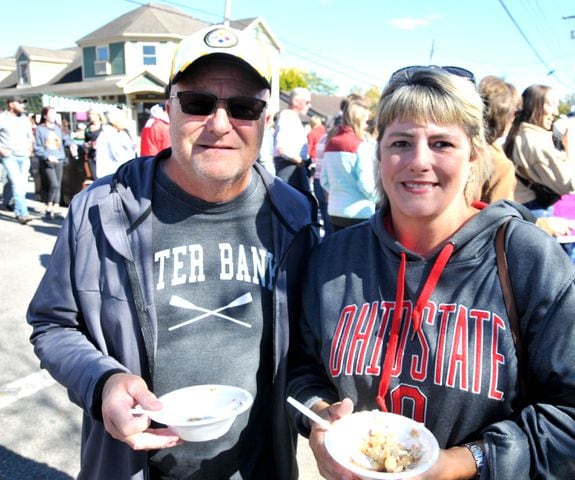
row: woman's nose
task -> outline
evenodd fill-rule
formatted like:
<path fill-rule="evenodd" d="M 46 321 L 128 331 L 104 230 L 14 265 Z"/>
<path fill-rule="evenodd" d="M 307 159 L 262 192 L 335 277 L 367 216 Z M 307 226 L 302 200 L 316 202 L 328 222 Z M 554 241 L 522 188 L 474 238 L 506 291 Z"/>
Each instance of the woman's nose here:
<path fill-rule="evenodd" d="M 410 167 L 414 170 L 424 170 L 428 168 L 430 163 L 431 156 L 431 152 L 427 144 L 416 144 L 413 149 L 410 161 Z"/>

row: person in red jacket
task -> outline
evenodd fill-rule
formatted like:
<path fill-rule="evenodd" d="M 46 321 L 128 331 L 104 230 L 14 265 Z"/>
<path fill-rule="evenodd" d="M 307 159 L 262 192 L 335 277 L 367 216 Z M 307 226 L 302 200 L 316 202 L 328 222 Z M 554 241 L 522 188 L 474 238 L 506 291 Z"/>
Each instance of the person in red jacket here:
<path fill-rule="evenodd" d="M 141 139 L 140 152 L 141 156 L 154 156 L 160 151 L 170 147 L 169 118 L 161 105 L 157 104 L 150 109 L 150 116 L 141 132 Z"/>

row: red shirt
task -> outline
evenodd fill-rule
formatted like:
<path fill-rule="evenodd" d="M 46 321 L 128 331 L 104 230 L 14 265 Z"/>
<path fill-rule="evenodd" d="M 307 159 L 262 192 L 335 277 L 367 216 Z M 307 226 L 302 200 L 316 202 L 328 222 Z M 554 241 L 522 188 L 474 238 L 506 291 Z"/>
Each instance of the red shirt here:
<path fill-rule="evenodd" d="M 323 125 L 319 125 L 311 129 L 307 136 L 308 144 L 308 153 L 310 158 L 314 161 L 316 160 L 317 152 L 317 145 L 320 139 L 324 134 L 326 130 Z"/>

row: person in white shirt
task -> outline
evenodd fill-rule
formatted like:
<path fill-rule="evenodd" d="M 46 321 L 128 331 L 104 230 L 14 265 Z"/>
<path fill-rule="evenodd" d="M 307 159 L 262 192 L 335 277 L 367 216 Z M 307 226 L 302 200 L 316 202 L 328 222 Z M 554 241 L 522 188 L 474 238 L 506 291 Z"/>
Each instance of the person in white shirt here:
<path fill-rule="evenodd" d="M 299 115 L 306 115 L 311 105 L 311 93 L 307 88 L 297 87 L 291 91 L 289 107 L 279 113 L 275 128 L 274 147 L 274 163 L 277 176 L 296 188 L 305 191 L 311 191 L 305 161 L 307 157 L 307 135 Z"/>
<path fill-rule="evenodd" d="M 104 125 L 98 139 L 98 146 L 96 150 L 96 176 L 99 178 L 115 172 L 120 165 L 136 157 L 136 151 L 134 143 L 126 127 L 126 115 L 119 109 L 114 109 L 105 113 L 109 124 Z"/>

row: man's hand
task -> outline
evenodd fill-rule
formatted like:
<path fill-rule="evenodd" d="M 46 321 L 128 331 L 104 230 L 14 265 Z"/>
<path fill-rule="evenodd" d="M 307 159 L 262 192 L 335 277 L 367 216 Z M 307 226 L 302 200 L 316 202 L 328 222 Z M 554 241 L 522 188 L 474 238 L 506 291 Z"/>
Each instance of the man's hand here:
<path fill-rule="evenodd" d="M 105 383 L 102 393 L 102 414 L 106 431 L 114 438 L 128 444 L 133 450 L 148 450 L 172 447 L 181 444 L 182 440 L 167 428 L 159 429 L 152 429 L 148 428 L 151 422 L 150 418 L 144 415 L 133 415 L 128 411 L 138 404 L 144 409 L 153 411 L 162 409 L 162 404 L 148 388 L 144 380 L 138 376 L 129 374 L 119 373 L 111 376 Z"/>

